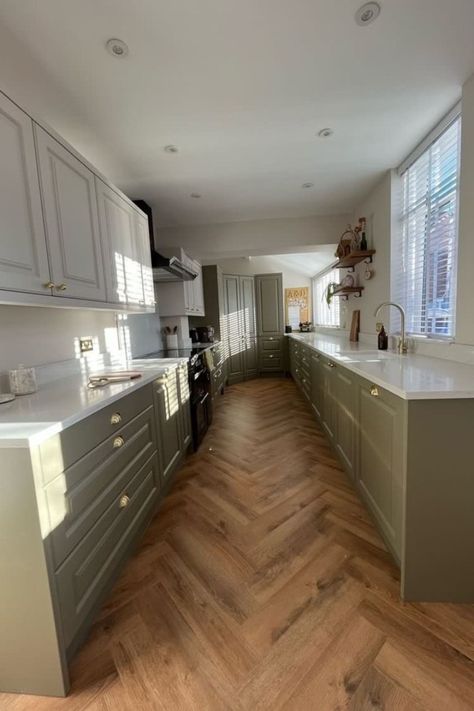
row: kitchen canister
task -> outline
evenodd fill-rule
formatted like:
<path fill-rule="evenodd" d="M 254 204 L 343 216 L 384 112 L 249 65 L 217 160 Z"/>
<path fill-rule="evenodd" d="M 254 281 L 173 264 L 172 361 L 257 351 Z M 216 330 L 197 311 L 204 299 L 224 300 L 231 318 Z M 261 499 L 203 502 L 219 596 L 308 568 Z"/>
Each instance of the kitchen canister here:
<path fill-rule="evenodd" d="M 30 367 L 26 367 L 22 364 L 20 364 L 17 369 L 13 369 L 9 371 L 10 392 L 16 395 L 25 395 L 35 393 L 37 390 L 36 376 L 35 369 Z"/>
<path fill-rule="evenodd" d="M 178 338 L 177 334 L 170 334 L 166 335 L 166 346 L 168 350 L 173 349 L 178 349 Z"/>

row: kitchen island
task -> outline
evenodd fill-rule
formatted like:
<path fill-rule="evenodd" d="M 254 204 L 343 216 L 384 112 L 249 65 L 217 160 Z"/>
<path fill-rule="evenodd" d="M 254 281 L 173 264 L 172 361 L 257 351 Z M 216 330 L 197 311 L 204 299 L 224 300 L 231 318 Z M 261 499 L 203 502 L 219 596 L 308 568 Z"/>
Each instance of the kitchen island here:
<path fill-rule="evenodd" d="M 350 343 L 338 337 L 310 333 L 289 335 L 290 371 L 307 399 L 346 471 L 370 510 L 387 545 L 401 569 L 401 595 L 404 600 L 425 601 L 474 602 L 474 481 L 472 459 L 472 424 L 474 420 L 474 367 L 441 359 L 381 352 L 359 343 Z"/>

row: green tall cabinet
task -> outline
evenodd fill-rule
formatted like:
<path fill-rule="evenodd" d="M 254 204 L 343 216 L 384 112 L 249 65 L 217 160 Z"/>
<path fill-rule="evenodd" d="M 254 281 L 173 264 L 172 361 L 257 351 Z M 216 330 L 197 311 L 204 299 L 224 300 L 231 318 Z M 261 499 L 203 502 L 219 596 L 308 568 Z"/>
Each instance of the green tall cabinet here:
<path fill-rule="evenodd" d="M 278 373 L 286 370 L 286 361 L 284 343 L 284 319 L 282 273 L 277 273 L 255 275 L 256 308 L 257 318 L 258 367 L 260 373 Z"/>
<path fill-rule="evenodd" d="M 255 305 L 255 289 L 253 276 L 233 275 L 224 274 L 223 279 L 224 303 L 224 330 L 223 338 L 228 364 L 227 368 L 228 380 L 230 384 L 236 383 L 257 376 L 256 326 Z"/>

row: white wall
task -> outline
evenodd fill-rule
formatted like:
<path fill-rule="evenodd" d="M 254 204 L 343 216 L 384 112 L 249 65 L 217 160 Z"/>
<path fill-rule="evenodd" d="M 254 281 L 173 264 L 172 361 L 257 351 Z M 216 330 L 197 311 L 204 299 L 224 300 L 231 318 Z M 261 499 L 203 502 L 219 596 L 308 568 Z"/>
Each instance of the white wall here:
<path fill-rule="evenodd" d="M 463 86 L 462 107 L 462 128 L 459 227 L 458 277 L 455 343 L 448 343 L 431 339 L 414 339 L 410 345 L 417 353 L 474 363 L 474 292 L 473 288 L 474 260 L 474 75 Z M 389 253 L 397 248 L 397 235 L 396 216 L 399 209 L 399 180 L 394 171 L 387 173 L 371 194 L 355 211 L 353 221 L 364 214 L 369 222 L 369 238 L 377 251 L 374 257 L 374 278 L 367 283 L 362 279 L 363 265 L 356 267 L 359 279 L 365 287 L 361 300 L 350 297 L 347 307 L 346 327 L 350 327 L 351 311 L 359 307 L 361 313 L 361 339 L 369 339 L 376 344 L 374 309 L 381 302 L 390 298 L 391 259 Z M 383 320 L 385 324 L 389 323 L 388 314 L 382 313 L 378 320 Z"/>
<path fill-rule="evenodd" d="M 345 215 L 335 216 L 316 216 L 304 218 L 278 219 L 270 219 L 192 226 L 180 226 L 168 228 L 157 228 L 155 238 L 156 248 L 182 247 L 192 256 L 198 259 L 215 260 L 226 259 L 247 255 L 257 255 L 280 254 L 300 251 L 299 248 L 331 244 L 337 242 L 351 216 Z"/>
<path fill-rule="evenodd" d="M 363 276 L 366 267 L 364 263 L 357 265 L 355 273 L 359 285 L 364 286 L 364 290 L 361 298 L 351 296 L 348 301 L 343 303 L 345 314 L 345 327 L 350 330 L 352 312 L 355 308 L 360 310 L 360 320 L 361 332 L 376 336 L 374 311 L 377 305 L 390 298 L 390 268 L 392 205 L 392 183 L 395 179 L 394 173 L 388 171 L 373 191 L 354 213 L 353 224 L 357 222 L 358 218 L 364 216 L 367 220 L 367 236 L 369 248 L 377 250 L 370 268 L 373 273 L 372 279 L 366 281 Z M 381 314 L 380 319 L 388 325 L 388 314 Z M 348 272 L 341 270 L 341 279 Z"/>
<path fill-rule="evenodd" d="M 117 332 L 114 312 L 19 306 L 0 306 L 0 373 L 14 367 L 20 363 L 35 366 L 62 361 L 78 357 L 78 340 L 81 336 L 94 338 L 95 344 L 95 351 L 99 353 L 117 348 Z"/>
<path fill-rule="evenodd" d="M 240 258 L 217 260 L 216 262 L 221 268 L 223 272 L 228 274 L 251 275 L 267 273 L 282 273 L 283 284 L 283 288 L 301 287 L 310 286 L 311 282 L 311 278 L 285 266 L 281 261 L 270 256 L 257 256 L 250 259 L 246 258 Z"/>

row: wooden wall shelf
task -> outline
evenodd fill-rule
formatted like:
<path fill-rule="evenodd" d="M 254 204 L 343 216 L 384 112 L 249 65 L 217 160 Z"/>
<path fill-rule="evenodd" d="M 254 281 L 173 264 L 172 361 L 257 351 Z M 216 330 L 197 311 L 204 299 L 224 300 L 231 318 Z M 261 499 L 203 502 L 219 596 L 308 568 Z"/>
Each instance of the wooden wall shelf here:
<path fill-rule="evenodd" d="M 350 295 L 354 295 L 356 298 L 360 298 L 362 296 L 362 292 L 364 288 L 363 286 L 353 287 L 341 287 L 333 291 L 333 296 L 336 296 L 348 299 Z"/>
<path fill-rule="evenodd" d="M 340 258 L 333 268 L 340 269 L 344 268 L 353 272 L 355 265 L 361 262 L 372 263 L 372 257 L 375 253 L 375 250 L 366 250 L 362 251 L 353 252 L 345 256 Z"/>

